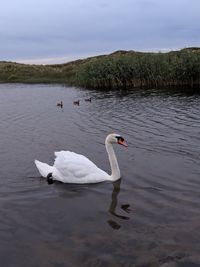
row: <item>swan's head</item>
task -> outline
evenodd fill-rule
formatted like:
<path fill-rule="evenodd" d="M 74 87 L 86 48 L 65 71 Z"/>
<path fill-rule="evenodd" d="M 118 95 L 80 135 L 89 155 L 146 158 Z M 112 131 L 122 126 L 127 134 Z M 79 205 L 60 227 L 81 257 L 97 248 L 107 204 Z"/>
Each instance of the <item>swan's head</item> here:
<path fill-rule="evenodd" d="M 112 133 L 113 134 L 109 134 L 106 138 L 106 143 L 117 144 L 118 144 L 122 145 L 126 147 L 128 146 L 123 137 L 118 134 Z"/>

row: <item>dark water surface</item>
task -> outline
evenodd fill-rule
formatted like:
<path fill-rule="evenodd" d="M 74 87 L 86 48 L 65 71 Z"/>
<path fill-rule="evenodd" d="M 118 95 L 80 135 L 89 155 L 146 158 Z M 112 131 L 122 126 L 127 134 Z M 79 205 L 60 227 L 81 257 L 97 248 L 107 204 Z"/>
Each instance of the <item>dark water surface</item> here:
<path fill-rule="evenodd" d="M 53 85 L 13 85 L 0 84 L 0 163 L 0 267 L 28 267 L 103 266 L 176 267 L 200 267 L 200 123 L 200 95 L 179 92 L 134 90 L 128 93 L 92 91 Z M 33 162 L 36 159 L 52 164 L 54 159 L 53 151 L 70 150 L 83 154 L 92 160 L 100 167 L 109 172 L 109 165 L 104 145 L 104 139 L 111 131 L 122 134 L 129 145 L 128 149 L 116 145 L 116 151 L 122 175 L 121 181 L 113 184 L 109 182 L 92 185 L 75 185 L 56 183 L 50 185 L 40 176 Z M 64 109 L 57 107 L 56 103 L 61 100 L 64 102 Z M 82 100 L 79 106 L 72 105 L 78 99 Z M 92 97 L 92 103 L 83 101 L 88 97 Z"/>

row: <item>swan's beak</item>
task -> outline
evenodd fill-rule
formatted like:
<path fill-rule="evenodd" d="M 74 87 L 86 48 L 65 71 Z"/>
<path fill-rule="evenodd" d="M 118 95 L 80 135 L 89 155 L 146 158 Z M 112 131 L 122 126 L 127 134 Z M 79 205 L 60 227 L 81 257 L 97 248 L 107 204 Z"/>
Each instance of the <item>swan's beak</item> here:
<path fill-rule="evenodd" d="M 118 143 L 118 144 L 122 145 L 126 147 L 128 147 L 127 143 L 124 141 L 119 140 Z"/>

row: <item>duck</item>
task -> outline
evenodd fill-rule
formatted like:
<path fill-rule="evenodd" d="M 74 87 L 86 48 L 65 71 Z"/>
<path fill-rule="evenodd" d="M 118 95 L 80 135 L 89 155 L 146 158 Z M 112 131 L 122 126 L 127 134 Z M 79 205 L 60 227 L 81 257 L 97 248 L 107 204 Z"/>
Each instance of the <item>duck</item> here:
<path fill-rule="evenodd" d="M 62 101 L 59 103 L 57 103 L 57 107 L 58 106 L 62 108 L 63 106 L 63 102 Z"/>
<path fill-rule="evenodd" d="M 80 101 L 81 100 L 76 100 L 78 101 L 74 101 L 74 105 L 78 105 L 79 107 Z"/>
<path fill-rule="evenodd" d="M 98 183 L 105 181 L 111 181 L 113 182 L 119 180 L 121 176 L 119 167 L 118 163 L 113 147 L 114 144 L 118 144 L 126 147 L 128 146 L 126 142 L 122 136 L 118 134 L 112 133 L 107 136 L 105 140 L 105 147 L 107 152 L 111 170 L 111 174 L 109 174 L 95 165 L 92 161 L 85 156 L 71 151 L 63 151 L 55 152 L 55 160 L 53 166 L 51 166 L 45 163 L 35 160 L 35 164 L 39 172 L 42 177 L 46 178 L 48 183 L 54 183 L 55 180 L 65 183 L 84 184 Z"/>
<path fill-rule="evenodd" d="M 91 102 L 92 98 L 90 97 L 91 98 L 86 98 L 85 101 L 87 102 Z"/>

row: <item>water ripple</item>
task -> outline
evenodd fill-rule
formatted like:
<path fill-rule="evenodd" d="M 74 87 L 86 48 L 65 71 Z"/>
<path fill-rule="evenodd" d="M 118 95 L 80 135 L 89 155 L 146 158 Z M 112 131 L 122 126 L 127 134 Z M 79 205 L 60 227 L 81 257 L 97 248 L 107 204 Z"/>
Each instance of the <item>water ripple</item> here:
<path fill-rule="evenodd" d="M 51 253 L 58 250 L 49 247 L 46 240 L 55 241 L 60 251 L 59 243 L 65 247 L 67 242 L 76 248 L 76 241 L 83 250 L 87 245 L 81 243 L 81 238 L 74 238 L 78 232 L 85 239 L 85 233 L 93 237 L 99 233 L 96 242 L 111 233 L 110 228 L 114 231 L 121 231 L 121 237 L 131 243 L 136 233 L 140 239 L 141 233 L 147 233 L 149 240 L 158 239 L 158 245 L 161 242 L 156 235 L 158 229 L 168 228 L 176 226 L 178 233 L 181 222 L 186 225 L 189 217 L 193 221 L 199 216 L 200 180 L 199 156 L 200 126 L 200 96 L 195 94 L 186 97 L 183 93 L 175 93 L 164 91 L 150 91 L 134 90 L 126 92 L 100 92 L 62 86 L 38 85 L 0 85 L 0 116 L 1 120 L 0 129 L 1 134 L 0 145 L 1 149 L 0 194 L 1 216 L 0 231 L 1 237 L 0 246 L 6 248 L 15 235 L 17 239 L 22 238 L 26 245 L 35 240 L 36 245 L 33 247 L 38 247 L 37 240 L 43 248 L 45 244 Z M 49 186 L 44 179 L 40 177 L 34 165 L 34 158 L 52 164 L 54 160 L 54 152 L 63 149 L 74 151 L 83 154 L 92 160 L 101 168 L 109 172 L 110 170 L 104 144 L 104 137 L 111 132 L 117 132 L 123 135 L 129 145 L 128 149 L 116 146 L 116 151 L 122 175 L 121 188 L 120 183 L 116 186 L 111 183 L 104 183 L 96 185 L 64 185 L 59 183 Z M 65 106 L 59 109 L 56 104 L 61 99 Z M 74 106 L 73 101 L 80 99 L 80 106 Z M 11 250 L 18 253 L 18 246 L 13 245 Z M 164 241 L 168 234 L 159 231 Z M 87 97 L 92 97 L 92 103 L 83 101 Z M 116 234 L 117 242 L 121 244 L 121 238 Z M 189 240 L 192 247 L 193 241 Z M 133 249 L 131 244 L 131 254 Z M 65 250 L 63 254 L 65 259 Z"/>

